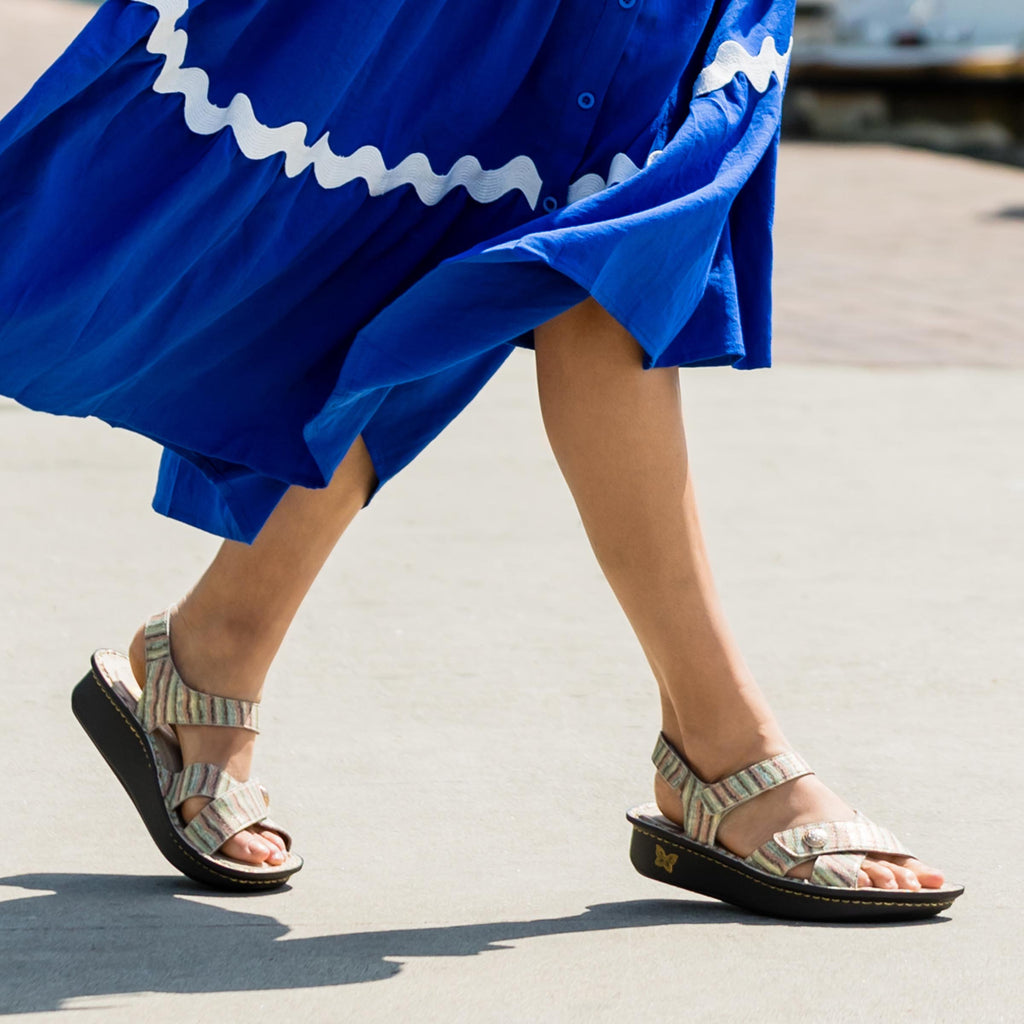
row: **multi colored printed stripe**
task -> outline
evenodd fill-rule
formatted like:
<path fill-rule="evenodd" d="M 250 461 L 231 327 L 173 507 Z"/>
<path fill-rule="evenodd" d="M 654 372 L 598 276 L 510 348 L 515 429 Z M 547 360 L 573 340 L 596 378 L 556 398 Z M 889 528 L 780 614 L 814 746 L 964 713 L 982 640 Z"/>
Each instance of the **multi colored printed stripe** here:
<path fill-rule="evenodd" d="M 259 703 L 252 701 L 240 700 L 207 694 L 189 687 L 180 677 L 170 657 L 169 610 L 151 618 L 145 628 L 147 680 L 138 709 L 138 715 L 144 727 L 151 732 L 161 725 L 205 725 L 241 728 L 255 732 L 259 732 Z"/>
<path fill-rule="evenodd" d="M 794 753 L 783 753 L 741 770 L 716 783 L 706 784 L 688 766 L 681 755 L 664 736 L 660 735 L 652 757 L 655 766 L 667 783 L 678 792 L 684 816 L 683 827 L 687 834 L 701 843 L 713 844 L 721 820 L 728 811 L 788 781 L 813 773 L 805 761 Z"/>
<path fill-rule="evenodd" d="M 701 800 L 711 814 L 722 814 L 784 783 L 814 773 L 809 765 L 795 753 L 782 753 L 741 770 L 716 783 L 706 786 L 701 793 Z"/>
<path fill-rule="evenodd" d="M 705 785 L 690 769 L 681 756 L 662 734 L 658 740 L 652 758 L 658 772 L 679 795 L 683 817 L 682 827 L 686 833 L 701 843 L 713 843 L 718 820 L 709 814 L 699 796 Z"/>
<path fill-rule="evenodd" d="M 196 797 L 215 798 L 221 796 L 240 783 L 219 766 L 205 763 L 194 763 L 184 767 L 174 778 L 165 795 L 165 799 L 169 807 L 176 809 L 189 798 Z"/>
<path fill-rule="evenodd" d="M 841 822 L 825 822 L 802 825 L 779 833 L 748 857 L 746 862 L 778 875 L 785 875 L 796 866 L 824 855 L 854 853 L 872 853 L 888 855 L 910 855 L 910 851 L 887 829 L 876 825 L 864 816 L 859 816 L 856 820 Z"/>
<path fill-rule="evenodd" d="M 184 834 L 197 849 L 208 854 L 214 853 L 231 837 L 266 818 L 267 808 L 259 784 L 254 781 L 239 783 L 225 793 L 210 801 L 184 828 Z"/>
<path fill-rule="evenodd" d="M 844 853 L 818 856 L 815 861 L 810 881 L 814 884 L 832 887 L 857 888 L 860 870 L 866 858 L 864 853 Z"/>
<path fill-rule="evenodd" d="M 777 876 L 785 876 L 798 865 L 814 861 L 811 882 L 827 887 L 856 888 L 860 870 L 867 854 L 910 855 L 910 851 L 888 830 L 876 825 L 863 815 L 857 813 L 856 820 L 808 824 L 781 831 L 747 858 L 745 863 Z M 678 793 L 683 819 L 680 826 L 687 835 L 698 842 L 713 845 L 719 825 L 726 814 L 749 800 L 786 782 L 813 773 L 805 761 L 793 752 L 780 754 L 743 769 L 718 782 L 709 784 L 700 779 L 666 738 L 661 734 L 651 757 L 660 775 Z"/>
<path fill-rule="evenodd" d="M 157 769 L 160 786 L 168 810 L 180 821 L 179 808 L 187 800 L 196 796 L 210 801 L 188 824 L 180 823 L 183 836 L 199 854 L 214 854 L 228 839 L 257 823 L 281 834 L 289 850 L 292 838 L 268 818 L 268 793 L 256 779 L 240 782 L 216 764 L 191 763 L 175 774 L 158 761 Z M 150 734 L 166 725 L 210 725 L 243 728 L 258 732 L 258 703 L 210 695 L 187 687 L 172 662 L 169 631 L 169 610 L 150 618 L 145 627 L 146 659 L 146 683 L 136 708 L 136 716 Z"/>

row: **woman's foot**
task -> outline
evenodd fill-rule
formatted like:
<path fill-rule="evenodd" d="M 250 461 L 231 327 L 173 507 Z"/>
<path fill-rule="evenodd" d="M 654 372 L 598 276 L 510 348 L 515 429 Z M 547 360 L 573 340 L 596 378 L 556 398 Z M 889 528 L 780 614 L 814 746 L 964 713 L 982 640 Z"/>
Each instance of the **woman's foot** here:
<path fill-rule="evenodd" d="M 812 774 L 786 783 L 739 806 L 723 818 L 716 838 L 716 842 L 740 857 L 747 857 L 778 832 L 798 825 L 824 821 L 851 820 L 855 812 Z M 678 735 L 668 737 L 685 755 L 693 770 L 707 782 L 713 782 L 766 758 L 791 748 L 776 730 L 769 730 L 750 744 L 733 743 L 731 750 L 699 740 L 681 741 Z M 943 886 L 944 876 L 912 857 L 865 858 L 858 882 L 859 886 L 916 891 Z M 658 774 L 655 779 L 655 800 L 662 814 L 677 824 L 683 824 L 679 795 Z M 789 872 L 792 877 L 809 878 L 813 869 L 811 864 L 803 864 Z"/>
<path fill-rule="evenodd" d="M 172 614 L 173 630 L 173 660 L 181 676 L 192 688 L 221 696 L 247 700 L 258 699 L 266 669 L 255 663 L 249 647 L 232 641 L 226 631 L 221 630 L 216 637 L 206 638 L 190 623 L 186 614 L 176 611 Z M 220 726 L 175 726 L 184 764 L 205 763 L 218 765 L 239 781 L 247 781 L 250 776 L 255 737 L 251 731 Z M 219 850 L 223 855 L 247 864 L 276 866 L 286 860 L 286 842 L 275 832 L 254 827 L 230 838 Z M 146 673 L 144 626 L 135 634 L 129 649 L 130 666 L 140 686 L 145 687 Z M 191 821 L 209 801 L 205 798 L 195 797 L 185 801 L 180 810 L 185 822 Z"/>

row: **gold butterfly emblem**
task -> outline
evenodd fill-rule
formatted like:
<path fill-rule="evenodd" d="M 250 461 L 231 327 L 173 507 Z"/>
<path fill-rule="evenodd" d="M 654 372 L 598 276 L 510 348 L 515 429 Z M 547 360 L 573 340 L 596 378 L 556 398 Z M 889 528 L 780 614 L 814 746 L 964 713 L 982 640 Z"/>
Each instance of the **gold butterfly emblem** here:
<path fill-rule="evenodd" d="M 678 860 L 678 854 L 668 854 L 660 845 L 656 845 L 655 852 L 655 866 L 663 868 L 669 874 L 673 873 L 675 865 Z"/>

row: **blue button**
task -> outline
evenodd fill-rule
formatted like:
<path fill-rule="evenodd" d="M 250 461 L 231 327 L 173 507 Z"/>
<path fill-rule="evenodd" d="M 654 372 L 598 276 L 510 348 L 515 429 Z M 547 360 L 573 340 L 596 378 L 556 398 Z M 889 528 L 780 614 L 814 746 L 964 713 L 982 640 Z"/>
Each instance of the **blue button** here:
<path fill-rule="evenodd" d="M 542 205 L 545 211 L 552 212 L 558 208 L 558 201 L 552 196 L 548 196 L 544 198 Z"/>
<path fill-rule="evenodd" d="M 633 8 L 638 0 L 618 0 L 619 6 L 623 9 L 627 10 Z"/>
<path fill-rule="evenodd" d="M 594 94 L 588 91 L 584 91 L 579 94 L 577 98 L 577 102 L 580 108 L 587 110 L 591 109 L 595 104 L 596 100 Z"/>

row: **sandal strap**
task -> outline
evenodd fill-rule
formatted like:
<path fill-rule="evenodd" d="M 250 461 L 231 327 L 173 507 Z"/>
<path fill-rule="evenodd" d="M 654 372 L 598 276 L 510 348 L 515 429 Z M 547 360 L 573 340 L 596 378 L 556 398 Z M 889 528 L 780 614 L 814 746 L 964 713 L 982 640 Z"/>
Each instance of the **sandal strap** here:
<path fill-rule="evenodd" d="M 259 733 L 259 706 L 258 702 L 211 695 L 191 688 L 182 680 L 170 656 L 169 610 L 151 617 L 145 628 L 147 679 L 137 711 L 139 719 L 149 733 L 162 725 L 204 725 L 240 728 Z"/>
<path fill-rule="evenodd" d="M 222 847 L 232 836 L 267 818 L 267 807 L 261 787 L 254 780 L 244 783 L 236 783 L 233 788 L 211 800 L 184 828 L 184 835 L 194 847 L 203 853 L 212 854 Z"/>
<path fill-rule="evenodd" d="M 164 789 L 166 803 L 170 809 L 176 810 L 188 799 L 195 797 L 214 799 L 231 794 L 242 787 L 256 787 L 262 804 L 257 801 L 250 801 L 253 812 L 262 806 L 262 816 L 258 819 L 262 828 L 278 833 L 284 841 L 287 850 L 291 850 L 292 838 L 290 833 L 266 814 L 269 804 L 269 795 L 264 786 L 255 779 L 250 779 L 248 783 L 241 783 L 219 766 L 211 764 L 192 763 L 171 777 Z M 208 830 L 208 822 L 196 827 Z"/>
<path fill-rule="evenodd" d="M 787 752 L 762 760 L 714 783 L 708 783 L 698 777 L 671 743 L 661 734 L 651 757 L 660 775 L 679 795 L 684 816 L 683 827 L 687 834 L 701 843 L 713 844 L 721 819 L 730 811 L 756 797 L 787 782 L 814 773 L 805 760 L 795 753 Z"/>
<path fill-rule="evenodd" d="M 865 854 L 844 853 L 846 854 L 831 854 L 819 856 L 815 861 L 810 883 L 828 887 L 847 888 L 857 888 L 861 868 L 866 858 Z"/>
<path fill-rule="evenodd" d="M 783 877 L 800 864 L 815 861 L 815 872 L 821 884 L 855 888 L 857 875 L 866 854 L 912 856 L 910 852 L 891 831 L 875 824 L 861 814 L 853 821 L 811 823 L 780 832 L 747 858 L 747 863 Z M 852 860 L 842 860 L 834 855 L 857 855 L 855 872 Z M 818 861 L 824 861 L 819 870 Z"/>
<path fill-rule="evenodd" d="M 273 819 L 268 816 L 261 820 L 260 825 L 261 829 L 277 833 L 284 842 L 286 851 L 290 851 L 292 847 L 292 837 L 290 832 Z"/>
<path fill-rule="evenodd" d="M 218 765 L 203 763 L 194 763 L 186 766 L 179 772 L 174 775 L 165 793 L 165 800 L 169 808 L 176 810 L 187 800 L 193 797 L 203 797 L 211 799 L 221 796 L 240 783 Z"/>

